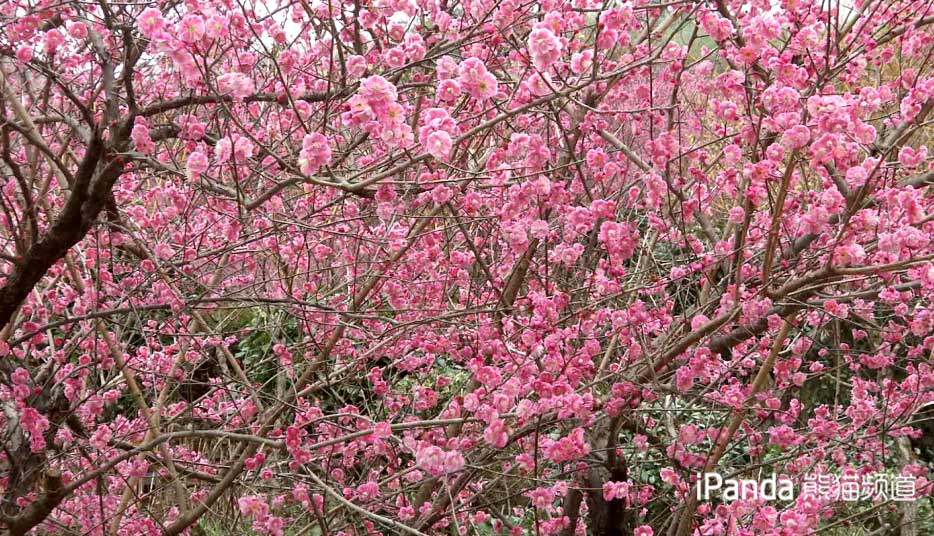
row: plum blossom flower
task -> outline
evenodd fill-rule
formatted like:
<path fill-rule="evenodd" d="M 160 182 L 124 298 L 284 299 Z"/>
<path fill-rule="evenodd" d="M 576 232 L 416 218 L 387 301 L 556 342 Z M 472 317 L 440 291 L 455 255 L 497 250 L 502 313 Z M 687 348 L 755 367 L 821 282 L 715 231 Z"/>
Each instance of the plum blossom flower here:
<path fill-rule="evenodd" d="M 315 132 L 305 136 L 303 140 L 299 161 L 300 170 L 304 173 L 309 175 L 316 173 L 321 167 L 330 163 L 332 154 L 327 138 L 321 133 Z"/>
<path fill-rule="evenodd" d="M 27 45 L 23 45 L 18 47 L 15 54 L 18 60 L 23 63 L 26 63 L 33 59 L 34 55 L 33 48 Z"/>
<path fill-rule="evenodd" d="M 604 500 L 609 501 L 617 499 L 624 499 L 628 497 L 629 491 L 631 486 L 631 482 L 626 482 L 608 481 L 603 484 L 603 494 Z"/>
<path fill-rule="evenodd" d="M 356 488 L 357 496 L 360 499 L 365 502 L 370 502 L 375 500 L 379 495 L 379 486 L 377 482 L 373 481 L 369 481 L 360 485 Z"/>
<path fill-rule="evenodd" d="M 452 198 L 454 193 L 452 189 L 443 185 L 439 185 L 441 186 L 437 186 L 431 190 L 431 197 L 433 201 L 436 205 L 442 205 L 448 201 Z"/>
<path fill-rule="evenodd" d="M 445 453 L 440 447 L 432 445 L 419 449 L 416 453 L 416 462 L 418 466 L 426 470 L 432 475 L 437 476 L 444 474 L 444 465 Z"/>
<path fill-rule="evenodd" d="M 209 163 L 208 157 L 202 151 L 195 151 L 189 154 L 187 161 L 187 170 L 189 179 L 197 178 L 207 170 Z"/>
<path fill-rule="evenodd" d="M 588 49 L 581 52 L 574 53 L 571 58 L 570 68 L 572 72 L 578 75 L 584 74 L 589 69 L 592 67 L 593 53 L 593 49 Z"/>
<path fill-rule="evenodd" d="M 22 411 L 20 418 L 20 424 L 30 437 L 30 445 L 32 452 L 37 453 L 45 449 L 46 443 L 43 435 L 50 426 L 47 418 L 32 407 L 25 407 Z"/>
<path fill-rule="evenodd" d="M 424 125 L 419 128 L 419 141 L 426 151 L 439 160 L 445 161 L 449 158 L 453 143 L 451 134 L 456 132 L 457 124 L 445 109 L 439 108 L 430 108 L 424 112 Z"/>
<path fill-rule="evenodd" d="M 154 246 L 153 251 L 159 259 L 165 260 L 171 258 L 175 253 L 174 249 L 168 244 L 163 242 L 158 244 Z"/>
<path fill-rule="evenodd" d="M 637 230 L 629 224 L 611 221 L 606 221 L 601 225 L 599 233 L 599 240 L 603 243 L 611 257 L 615 259 L 624 260 L 632 256 L 638 244 L 639 235 Z"/>
<path fill-rule="evenodd" d="M 217 80 L 217 88 L 220 93 L 224 95 L 229 95 L 235 100 L 242 100 L 250 95 L 254 92 L 254 86 L 253 82 L 247 75 L 237 72 L 230 72 L 219 76 Z"/>
<path fill-rule="evenodd" d="M 484 433 L 484 438 L 488 443 L 497 448 L 504 448 L 508 441 L 508 431 L 505 422 L 501 419 L 495 417 L 489 424 Z"/>
<path fill-rule="evenodd" d="M 229 34 L 229 24 L 226 16 L 215 13 L 210 15 L 205 22 L 205 36 L 210 39 L 219 39 Z"/>
<path fill-rule="evenodd" d="M 418 466 L 426 470 L 433 476 L 440 476 L 444 474 L 456 472 L 463 468 L 465 462 L 463 457 L 458 451 L 450 451 L 446 452 L 438 446 L 430 445 L 421 448 L 416 451 L 416 462 Z"/>
<path fill-rule="evenodd" d="M 742 224 L 745 218 L 746 214 L 744 208 L 739 206 L 735 206 L 729 210 L 729 214 L 728 221 L 733 224 Z"/>
<path fill-rule="evenodd" d="M 377 117 L 383 117 L 389 113 L 390 104 L 396 102 L 398 97 L 397 91 L 394 85 L 381 76 L 376 75 L 365 78 L 361 82 L 358 96 L 362 98 L 373 114 Z"/>
<path fill-rule="evenodd" d="M 666 467 L 661 469 L 660 474 L 662 481 L 671 485 L 677 485 L 681 482 L 681 478 L 674 469 L 670 467 Z"/>
<path fill-rule="evenodd" d="M 255 495 L 247 495 L 238 499 L 238 506 L 241 514 L 251 517 L 258 520 L 263 520 L 269 515 L 269 505 L 262 497 Z"/>
<path fill-rule="evenodd" d="M 442 130 L 434 131 L 429 134 L 426 141 L 426 151 L 439 160 L 445 161 L 449 158 L 452 147 L 452 141 L 450 135 L 446 132 Z"/>
<path fill-rule="evenodd" d="M 584 436 L 584 430 L 581 428 L 575 428 L 569 435 L 561 438 L 546 445 L 544 449 L 545 456 L 557 463 L 575 460 L 585 456 L 590 453 L 591 448 Z"/>
<path fill-rule="evenodd" d="M 542 488 L 537 488 L 526 493 L 526 494 L 531 500 L 533 505 L 542 509 L 547 508 L 554 502 L 555 496 L 555 491 L 551 488 L 540 487 Z"/>
<path fill-rule="evenodd" d="M 163 31 L 166 25 L 166 22 L 160 10 L 155 8 L 146 8 L 139 16 L 137 20 L 137 25 L 140 31 L 145 37 L 152 38 L 158 33 Z"/>
<path fill-rule="evenodd" d="M 810 130 L 805 125 L 797 125 L 787 130 L 786 130 L 782 136 L 781 143 L 789 149 L 793 150 L 802 148 L 810 142 L 811 136 Z"/>
<path fill-rule="evenodd" d="M 137 150 L 144 154 L 149 154 L 153 152 L 155 145 L 150 135 L 150 131 L 147 125 L 137 120 L 131 132 L 131 137 Z"/>
<path fill-rule="evenodd" d="M 646 525 L 638 526 L 634 531 L 634 536 L 654 536 L 654 531 L 650 526 Z"/>
<path fill-rule="evenodd" d="M 51 55 L 55 53 L 60 46 L 64 43 L 65 39 L 64 35 L 57 29 L 52 29 L 45 33 L 43 40 L 44 48 L 46 53 Z"/>
<path fill-rule="evenodd" d="M 899 152 L 898 157 L 899 163 L 908 168 L 914 168 L 921 164 L 927 156 L 928 151 L 926 146 L 922 146 L 921 148 L 916 150 L 909 146 L 904 146 Z"/>
<path fill-rule="evenodd" d="M 459 80 L 463 89 L 472 97 L 482 102 L 487 100 L 495 95 L 498 90 L 498 83 L 494 75 L 488 71 L 486 66 L 479 58 L 469 58 L 460 64 L 458 72 L 459 74 Z"/>
<path fill-rule="evenodd" d="M 98 427 L 90 441 L 91 445 L 99 450 L 103 450 L 106 448 L 113 437 L 112 431 L 108 425 L 105 424 Z"/>
<path fill-rule="evenodd" d="M 463 455 L 457 451 L 450 451 L 446 453 L 444 463 L 444 468 L 447 473 L 453 473 L 461 470 L 465 465 L 465 461 Z"/>
<path fill-rule="evenodd" d="M 352 78 L 357 78 L 366 72 L 367 64 L 366 59 L 362 56 L 358 55 L 352 55 L 347 58 L 347 64 L 348 76 Z"/>
<path fill-rule="evenodd" d="M 68 32 L 70 36 L 76 39 L 83 39 L 87 37 L 88 33 L 87 27 L 84 23 L 80 22 L 70 22 L 67 26 Z"/>
<path fill-rule="evenodd" d="M 542 70 L 546 69 L 556 62 L 560 56 L 562 45 L 560 40 L 550 29 L 544 28 L 537 28 L 530 33 L 528 39 L 528 49 L 531 54 L 533 62 L 536 68 Z"/>
<path fill-rule="evenodd" d="M 441 101 L 450 103 L 455 101 L 460 96 L 462 91 L 460 83 L 455 79 L 445 79 L 440 82 L 436 91 L 436 97 Z"/>
<path fill-rule="evenodd" d="M 348 125 L 361 127 L 368 132 L 377 136 L 390 146 L 408 145 L 412 138 L 412 129 L 405 121 L 404 108 L 397 102 L 398 94 L 394 85 L 379 75 L 374 75 L 361 80 L 359 91 L 347 103 L 347 110 L 342 115 L 343 122 Z"/>
<path fill-rule="evenodd" d="M 216 163 L 224 163 L 233 159 L 234 162 L 241 162 L 253 156 L 254 147 L 252 143 L 247 137 L 236 135 L 225 137 L 220 139 L 214 147 Z"/>
<path fill-rule="evenodd" d="M 30 375 L 27 369 L 22 367 L 18 367 L 11 375 L 11 379 L 14 384 L 24 384 L 28 383 L 30 379 Z"/>
<path fill-rule="evenodd" d="M 181 42 L 188 44 L 193 44 L 200 40 L 205 35 L 205 29 L 204 20 L 200 15 L 194 14 L 187 14 L 180 20 L 176 26 L 176 34 Z"/>

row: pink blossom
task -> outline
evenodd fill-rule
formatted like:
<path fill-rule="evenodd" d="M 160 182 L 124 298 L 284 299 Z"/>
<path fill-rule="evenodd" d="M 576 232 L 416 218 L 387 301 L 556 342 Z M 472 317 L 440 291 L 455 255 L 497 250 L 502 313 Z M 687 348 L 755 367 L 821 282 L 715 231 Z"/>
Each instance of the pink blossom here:
<path fill-rule="evenodd" d="M 557 463 L 571 461 L 587 455 L 590 451 L 590 447 L 589 443 L 585 441 L 583 428 L 575 428 L 570 434 L 555 441 L 551 442 L 545 447 L 544 452 L 548 458 Z"/>
<path fill-rule="evenodd" d="M 617 499 L 624 499 L 628 497 L 630 486 L 631 488 L 631 483 L 627 482 L 622 482 L 608 481 L 603 484 L 603 500 L 610 501 Z"/>
<path fill-rule="evenodd" d="M 432 189 L 431 194 L 432 201 L 437 205 L 442 205 L 449 201 L 453 196 L 454 193 L 452 189 L 444 185 L 440 185 Z"/>
<path fill-rule="evenodd" d="M 352 55 L 347 58 L 347 63 L 348 75 L 355 79 L 365 73 L 367 66 L 366 59 L 362 56 L 356 55 Z"/>
<path fill-rule="evenodd" d="M 153 251 L 157 257 L 163 260 L 166 260 L 172 257 L 175 253 L 174 249 L 169 244 L 165 243 L 160 243 L 153 247 Z"/>
<path fill-rule="evenodd" d="M 33 59 L 34 53 L 32 47 L 27 45 L 23 45 L 18 47 L 16 51 L 16 56 L 19 61 L 24 63 L 28 62 Z"/>
<path fill-rule="evenodd" d="M 220 93 L 224 95 L 229 95 L 235 100 L 242 100 L 251 95 L 254 91 L 253 81 L 246 74 L 235 72 L 223 74 L 217 78 L 217 88 Z"/>
<path fill-rule="evenodd" d="M 440 447 L 432 445 L 419 449 L 416 454 L 416 460 L 418 465 L 428 470 L 435 475 L 443 474 L 444 452 Z"/>
<path fill-rule="evenodd" d="M 240 512 L 245 516 L 252 517 L 259 520 L 263 520 L 269 515 L 269 505 L 264 499 L 257 495 L 246 495 L 238 499 L 238 504 Z"/>
<path fill-rule="evenodd" d="M 398 96 L 396 88 L 391 83 L 381 76 L 376 75 L 365 78 L 361 82 L 358 94 L 377 116 L 387 113 L 390 104 L 396 102 Z"/>
<path fill-rule="evenodd" d="M 488 71 L 486 66 L 482 61 L 477 58 L 469 58 L 460 64 L 459 71 L 459 80 L 462 87 L 472 97 L 482 102 L 487 100 L 495 95 L 498 90 L 498 83 L 495 77 Z"/>
<path fill-rule="evenodd" d="M 284 518 L 277 516 L 270 516 L 264 521 L 263 527 L 269 536 L 283 536 L 285 532 L 284 529 L 286 522 Z"/>
<path fill-rule="evenodd" d="M 581 75 L 587 72 L 592 67 L 593 57 L 593 51 L 589 49 L 584 51 L 574 53 L 571 58 L 570 69 L 576 74 Z"/>
<path fill-rule="evenodd" d="M 211 39 L 218 39 L 228 36 L 229 30 L 228 21 L 226 17 L 220 14 L 212 14 L 205 22 L 205 36 Z"/>
<path fill-rule="evenodd" d="M 455 101 L 461 94 L 461 84 L 455 79 L 448 79 L 440 81 L 436 93 L 438 99 L 444 102 L 451 103 Z"/>
<path fill-rule="evenodd" d="M 90 441 L 91 445 L 100 450 L 106 449 L 113 436 L 111 429 L 106 425 L 101 425 L 95 432 Z"/>
<path fill-rule="evenodd" d="M 369 481 L 357 487 L 356 491 L 359 498 L 365 502 L 370 502 L 375 500 L 379 494 L 379 485 L 373 481 Z"/>
<path fill-rule="evenodd" d="M 446 131 L 440 130 L 436 130 L 427 135 L 425 147 L 427 152 L 439 160 L 446 161 L 449 157 L 452 146 L 452 141 L 450 136 Z"/>
<path fill-rule="evenodd" d="M 543 488 L 539 487 L 525 494 L 531 499 L 533 505 L 537 508 L 544 509 L 552 505 L 555 499 L 555 493 L 553 489 L 549 488 Z"/>
<path fill-rule="evenodd" d="M 688 501 L 689 476 L 710 466 L 742 474 L 771 459 L 800 486 L 805 474 L 866 475 L 882 471 L 896 438 L 918 439 L 934 398 L 934 199 L 927 129 L 934 95 L 933 29 L 916 3 L 854 1 L 839 29 L 832 1 L 701 2 L 554 0 L 539 2 L 228 2 L 120 3 L 16 1 L 3 29 L 5 128 L 0 143 L 7 179 L 0 194 L 0 354 L 3 360 L 0 423 L 11 458 L 0 462 L 0 486 L 24 532 L 155 534 L 207 521 L 221 533 L 279 536 L 323 519 L 336 535 L 390 533 L 399 522 L 429 534 L 481 531 L 500 534 L 585 532 L 601 525 L 593 499 L 628 509 L 631 535 L 650 536 L 669 530 L 672 505 L 698 535 L 799 536 L 846 520 L 852 533 L 871 532 L 871 500 L 849 504 L 807 494 L 782 505 L 753 501 Z M 43 519 L 22 515 L 41 503 L 48 487 L 17 471 L 48 477 L 61 472 L 64 494 Z M 921 462 L 904 464 L 901 473 L 926 486 L 932 476 Z M 625 477 L 603 466 L 612 453 L 629 465 Z M 670 33 L 698 29 L 693 47 Z M 236 515 L 211 516 L 232 498 Z M 771 381 L 757 384 L 763 362 L 771 367 Z M 564 509 L 580 490 L 580 511 Z M 357 506 L 331 500 L 331 489 Z M 818 392 L 839 383 L 839 396 Z M 605 435 L 620 424 L 615 444 Z"/>
<path fill-rule="evenodd" d="M 20 425 L 29 433 L 31 450 L 35 453 L 41 452 L 45 449 L 46 443 L 43 435 L 50 426 L 48 419 L 32 407 L 25 407 L 22 411 L 20 418 Z"/>
<path fill-rule="evenodd" d="M 560 40 L 549 29 L 540 27 L 534 30 L 529 34 L 528 41 L 528 48 L 536 68 L 543 70 L 554 64 L 561 54 L 562 45 Z"/>
<path fill-rule="evenodd" d="M 79 40 L 86 38 L 88 34 L 88 30 L 86 25 L 82 22 L 72 22 L 67 24 L 68 33 L 72 37 Z"/>
<path fill-rule="evenodd" d="M 14 384 L 20 385 L 28 383 L 30 380 L 30 376 L 29 371 L 22 367 L 18 367 L 11 375 L 11 379 Z"/>
<path fill-rule="evenodd" d="M 497 418 L 491 421 L 484 432 L 484 438 L 488 443 L 497 448 L 504 448 L 508 441 L 508 431 L 504 421 Z"/>
<path fill-rule="evenodd" d="M 150 132 L 148 126 L 144 123 L 137 122 L 134 126 L 131 132 L 131 136 L 133 140 L 137 150 L 144 154 L 151 154 L 156 146 L 150 136 Z"/>
<path fill-rule="evenodd" d="M 331 150 L 327 138 L 321 133 L 315 132 L 305 136 L 303 140 L 299 161 L 299 165 L 302 172 L 306 174 L 315 174 L 321 167 L 330 163 L 331 157 Z"/>
<path fill-rule="evenodd" d="M 446 453 L 444 463 L 444 469 L 446 473 L 453 473 L 461 470 L 465 465 L 465 461 L 463 455 L 457 451 L 450 451 Z"/>
<path fill-rule="evenodd" d="M 898 159 L 901 164 L 906 167 L 916 167 L 927 158 L 927 147 L 923 145 L 920 149 L 916 150 L 908 146 L 906 146 L 901 148 L 898 155 Z"/>
<path fill-rule="evenodd" d="M 253 156 L 254 148 L 252 141 L 245 137 L 238 135 L 221 138 L 217 143 L 215 147 L 215 158 L 218 163 L 224 163 L 231 160 L 235 162 L 241 162 Z"/>
<path fill-rule="evenodd" d="M 141 33 L 145 36 L 151 38 L 163 30 L 164 30 L 166 23 L 160 10 L 152 7 L 151 7 L 144 10 L 139 16 L 137 20 L 137 23 Z"/>
<path fill-rule="evenodd" d="M 197 178 L 207 170 L 209 163 L 208 157 L 203 153 L 199 151 L 190 152 L 187 162 L 187 167 L 188 177 L 192 179 Z"/>
<path fill-rule="evenodd" d="M 52 29 L 45 33 L 43 39 L 44 49 L 46 53 L 50 55 L 54 54 L 65 41 L 64 35 L 57 29 Z"/>
<path fill-rule="evenodd" d="M 661 468 L 660 475 L 663 482 L 673 485 L 676 485 L 681 482 L 681 478 L 673 469 L 669 467 Z"/>
<path fill-rule="evenodd" d="M 805 125 L 797 125 L 784 132 L 781 141 L 787 148 L 793 150 L 802 148 L 807 145 L 811 138 L 810 130 Z"/>
<path fill-rule="evenodd" d="M 194 14 L 186 14 L 179 22 L 176 26 L 176 34 L 181 41 L 187 44 L 192 44 L 197 42 L 204 36 L 205 30 L 204 20 L 200 15 Z"/>

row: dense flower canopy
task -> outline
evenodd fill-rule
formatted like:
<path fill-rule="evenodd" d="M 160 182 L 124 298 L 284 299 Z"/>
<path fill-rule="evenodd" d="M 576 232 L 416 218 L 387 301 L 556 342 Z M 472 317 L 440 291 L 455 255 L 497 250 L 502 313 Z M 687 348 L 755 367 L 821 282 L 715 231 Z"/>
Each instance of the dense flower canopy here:
<path fill-rule="evenodd" d="M 382 0 L 98 0 L 6 0 L 0 3 L 0 406 L 0 525 L 14 535 L 336 534 L 799 535 L 893 529 L 910 536 L 930 529 L 931 404 L 934 400 L 934 168 L 927 149 L 934 96 L 934 6 L 930 1 Z M 786 502 L 697 500 L 696 473 L 780 474 L 801 483 L 807 475 L 896 475 L 911 482 L 915 501 L 899 503 L 875 494 L 856 504 L 809 493 Z"/>

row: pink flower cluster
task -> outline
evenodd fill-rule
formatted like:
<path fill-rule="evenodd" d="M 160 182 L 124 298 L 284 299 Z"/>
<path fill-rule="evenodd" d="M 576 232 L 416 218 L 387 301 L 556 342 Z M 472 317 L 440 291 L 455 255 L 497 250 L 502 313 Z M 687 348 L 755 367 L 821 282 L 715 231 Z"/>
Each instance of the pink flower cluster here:
<path fill-rule="evenodd" d="M 49 429 L 50 424 L 47 418 L 35 409 L 31 407 L 26 407 L 22 409 L 20 417 L 20 425 L 29 435 L 31 451 L 37 453 L 41 452 L 45 449 L 46 441 L 43 434 Z"/>
<path fill-rule="evenodd" d="M 532 57 L 533 63 L 538 70 L 545 70 L 556 62 L 561 55 L 562 49 L 562 44 L 559 38 L 549 29 L 544 27 L 540 27 L 530 32 L 528 39 L 528 49 Z"/>
<path fill-rule="evenodd" d="M 235 133 L 234 135 L 222 138 L 217 143 L 214 149 L 216 163 L 221 164 L 231 161 L 234 163 L 242 163 L 253 156 L 255 149 L 253 142 L 247 137 Z"/>
<path fill-rule="evenodd" d="M 230 72 L 219 76 L 216 81 L 218 91 L 224 95 L 229 95 L 236 101 L 242 101 L 254 92 L 254 85 L 252 79 L 245 74 L 237 72 Z"/>
<path fill-rule="evenodd" d="M 418 130 L 419 142 L 427 152 L 439 160 L 446 162 L 449 158 L 453 143 L 452 138 L 457 132 L 457 124 L 444 108 L 431 108 L 424 111 L 423 124 Z"/>
<path fill-rule="evenodd" d="M 241 514 L 249 518 L 253 518 L 253 530 L 261 534 L 269 536 L 283 536 L 285 529 L 285 519 L 281 517 L 270 514 L 270 506 L 266 499 L 258 495 L 246 495 L 239 498 L 237 502 Z"/>
<path fill-rule="evenodd" d="M 497 94 L 498 90 L 498 82 L 495 76 L 487 70 L 486 66 L 479 58 L 469 58 L 460 64 L 458 71 L 460 85 L 470 96 L 481 102 L 488 100 Z"/>
<path fill-rule="evenodd" d="M 419 448 L 415 454 L 416 464 L 426 470 L 433 476 L 440 476 L 446 474 L 454 473 L 460 470 L 464 467 L 465 461 L 461 453 L 454 451 L 445 451 L 439 447 L 434 445 L 427 445 Z"/>
<path fill-rule="evenodd" d="M 403 107 L 397 102 L 398 94 L 395 86 L 381 76 L 375 75 L 362 79 L 358 92 L 347 102 L 347 110 L 342 115 L 343 122 L 348 125 L 361 127 L 370 133 L 376 135 L 391 147 L 410 145 L 413 136 L 411 127 L 404 120 L 405 116 Z"/>
<path fill-rule="evenodd" d="M 303 140 L 299 160 L 299 167 L 302 172 L 309 175 L 316 173 L 321 167 L 330 163 L 332 155 L 328 139 L 321 133 L 315 132 L 305 136 Z"/>
<path fill-rule="evenodd" d="M 189 154 L 187 161 L 187 172 L 190 179 L 196 178 L 203 174 L 208 169 L 209 163 L 209 159 L 202 151 L 194 151 Z"/>
<path fill-rule="evenodd" d="M 543 441 L 543 452 L 547 458 L 557 463 L 567 462 L 579 459 L 590 453 L 591 448 L 590 443 L 586 440 L 583 428 L 576 428 L 569 434 L 556 440 L 549 440 Z"/>

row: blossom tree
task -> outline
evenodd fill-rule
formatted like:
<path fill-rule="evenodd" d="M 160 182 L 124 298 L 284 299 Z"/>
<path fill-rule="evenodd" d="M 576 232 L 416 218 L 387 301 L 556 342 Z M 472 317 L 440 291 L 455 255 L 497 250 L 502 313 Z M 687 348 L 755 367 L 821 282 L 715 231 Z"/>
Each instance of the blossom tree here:
<path fill-rule="evenodd" d="M 380 0 L 97 0 L 4 0 L 0 22 L 0 424 L 0 527 L 12 535 L 338 534 L 801 535 L 847 530 L 915 536 L 930 528 L 931 448 L 925 437 L 934 397 L 934 195 L 934 168 L 926 146 L 934 101 L 934 6 L 930 1 Z M 897 502 L 879 492 L 853 503 L 825 494 L 799 493 L 791 502 L 698 500 L 696 473 L 781 474 L 800 485 L 808 475 L 894 475 L 911 484 L 914 502 Z"/>

